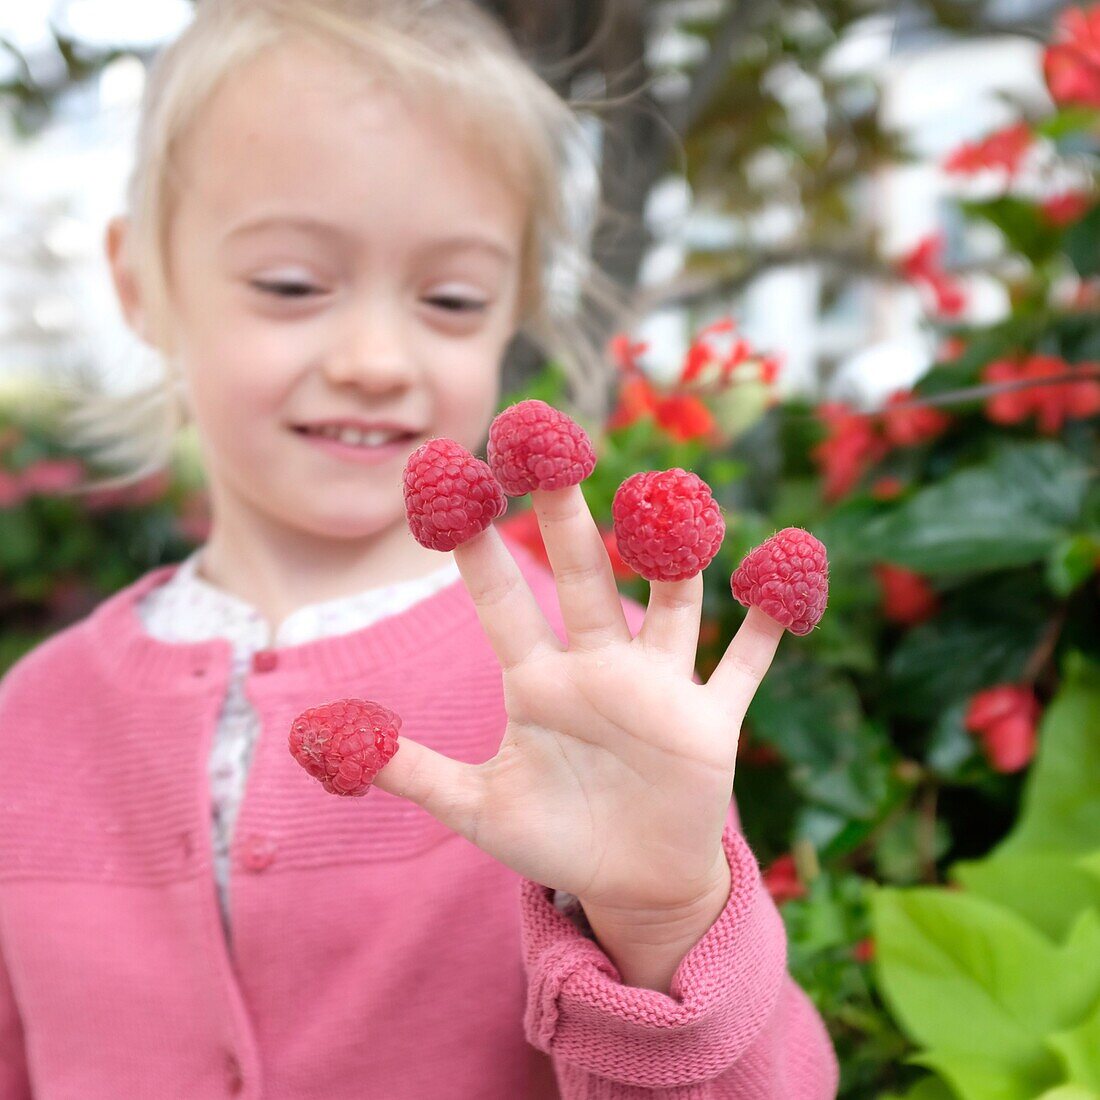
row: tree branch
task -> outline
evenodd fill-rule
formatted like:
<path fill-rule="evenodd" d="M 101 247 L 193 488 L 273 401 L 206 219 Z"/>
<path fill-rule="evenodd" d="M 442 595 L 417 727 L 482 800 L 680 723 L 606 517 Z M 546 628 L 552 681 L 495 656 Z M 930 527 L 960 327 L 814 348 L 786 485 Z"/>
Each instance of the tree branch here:
<path fill-rule="evenodd" d="M 684 98 L 666 109 L 666 117 L 671 127 L 681 136 L 686 135 L 709 104 L 730 68 L 732 48 L 752 23 L 754 14 L 753 8 L 764 6 L 757 0 L 729 0 L 730 7 L 725 19 L 712 38 L 706 58 L 696 71 L 688 92 Z"/>

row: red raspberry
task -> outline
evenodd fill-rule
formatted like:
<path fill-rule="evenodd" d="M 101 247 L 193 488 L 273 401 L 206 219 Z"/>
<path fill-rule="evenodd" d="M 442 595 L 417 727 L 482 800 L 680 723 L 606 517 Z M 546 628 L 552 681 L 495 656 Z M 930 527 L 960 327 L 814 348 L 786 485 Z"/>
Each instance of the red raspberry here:
<path fill-rule="evenodd" d="M 809 532 L 791 526 L 779 531 L 747 554 L 730 579 L 733 597 L 746 607 L 756 606 L 796 635 L 807 635 L 819 622 L 825 610 L 828 594 L 828 561 L 824 545 Z"/>
<path fill-rule="evenodd" d="M 398 715 L 381 704 L 369 700 L 345 699 L 304 711 L 294 722 L 289 737 L 290 752 L 302 767 L 330 793 L 348 796 L 363 796 L 367 794 L 377 774 L 398 751 L 398 732 L 402 723 Z"/>
<path fill-rule="evenodd" d="M 407 461 L 404 473 L 404 497 L 409 527 L 417 541 L 426 548 L 448 552 L 483 531 L 507 509 L 504 493 L 489 467 L 454 440 L 442 437 L 429 440 L 414 451 Z"/>
<path fill-rule="evenodd" d="M 597 460 L 590 440 L 583 428 L 564 413 L 538 399 L 528 399 L 511 406 L 496 416 L 490 427 L 487 449 L 488 464 L 508 496 L 521 496 L 533 490 L 555 490 L 578 484 L 591 474 Z"/>
<path fill-rule="evenodd" d="M 718 551 L 725 534 L 725 525 L 721 510 L 711 495 L 709 486 L 695 474 L 678 467 L 662 471 L 643 471 L 626 478 L 616 492 L 612 507 L 614 536 L 623 562 L 648 580 L 673 581 L 690 578 L 705 569 Z"/>

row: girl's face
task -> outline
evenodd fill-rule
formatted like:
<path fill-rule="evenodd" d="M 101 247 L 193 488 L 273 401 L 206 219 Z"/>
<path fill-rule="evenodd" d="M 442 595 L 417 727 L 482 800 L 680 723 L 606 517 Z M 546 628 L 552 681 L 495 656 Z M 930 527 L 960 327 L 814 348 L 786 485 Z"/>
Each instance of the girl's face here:
<path fill-rule="evenodd" d="M 527 212 L 525 202 L 441 120 L 410 111 L 391 94 L 370 87 L 360 70 L 318 47 L 302 43 L 269 52 L 226 81 L 197 118 L 178 150 L 181 178 L 169 232 L 168 263 L 176 341 L 205 458 L 217 522 L 250 514 L 323 537 L 369 538 L 405 525 L 401 475 L 409 453 L 431 436 L 449 436 L 475 452 L 480 448 L 497 402 L 501 359 L 516 329 L 521 245 Z M 339 446 L 302 434 L 301 426 L 347 420 L 403 433 L 390 445 Z"/>

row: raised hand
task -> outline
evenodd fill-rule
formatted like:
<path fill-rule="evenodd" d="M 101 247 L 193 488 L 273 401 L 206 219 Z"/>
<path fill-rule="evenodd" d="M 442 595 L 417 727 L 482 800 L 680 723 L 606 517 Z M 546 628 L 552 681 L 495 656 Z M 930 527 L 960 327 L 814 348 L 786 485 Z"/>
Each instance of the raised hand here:
<path fill-rule="evenodd" d="M 556 636 L 492 521 L 504 508 L 488 467 L 450 441 L 433 441 L 421 448 L 420 460 L 446 464 L 446 473 L 416 482 L 433 502 L 418 497 L 420 542 L 452 550 L 502 672 L 507 723 L 497 755 L 478 765 L 455 761 L 404 736 L 373 782 L 387 792 L 409 799 L 518 874 L 578 896 L 601 942 L 631 928 L 693 929 L 684 950 L 716 919 L 730 892 L 730 868 L 720 842 L 731 798 L 739 733 L 746 710 L 773 659 L 785 625 L 754 605 L 705 685 L 693 680 L 701 616 L 704 568 L 719 547 L 713 536 L 681 580 L 652 579 L 646 616 L 637 636 L 631 637 L 605 546 L 578 484 L 530 492 L 556 585 L 567 643 Z M 636 556 L 659 545 L 644 523 L 658 496 L 620 495 L 635 511 L 615 516 L 625 560 L 631 561 L 631 530 L 636 537 L 635 565 L 655 579 L 663 569 Z M 693 510 L 672 492 L 674 476 L 660 500 L 682 524 L 714 527 L 704 503 Z M 666 543 L 673 549 L 696 540 L 679 529 Z M 752 603 L 772 599 L 771 611 L 783 617 L 774 586 Z M 448 493 L 457 492 L 468 503 L 458 507 Z M 678 575 L 666 561 L 663 575 Z"/>

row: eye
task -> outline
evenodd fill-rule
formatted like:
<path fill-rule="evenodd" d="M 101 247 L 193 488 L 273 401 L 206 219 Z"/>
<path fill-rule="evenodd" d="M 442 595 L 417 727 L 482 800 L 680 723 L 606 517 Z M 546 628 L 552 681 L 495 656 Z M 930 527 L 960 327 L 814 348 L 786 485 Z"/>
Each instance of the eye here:
<path fill-rule="evenodd" d="M 287 281 L 273 282 L 253 281 L 251 285 L 263 292 L 286 298 L 298 298 L 305 297 L 320 289 L 306 283 Z"/>
<path fill-rule="evenodd" d="M 432 305 L 437 305 L 451 312 L 481 312 L 487 307 L 487 303 L 483 301 L 465 298 L 454 295 L 438 295 L 432 298 L 427 299 Z"/>

